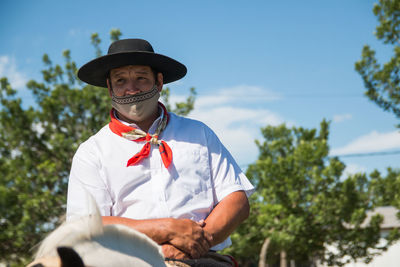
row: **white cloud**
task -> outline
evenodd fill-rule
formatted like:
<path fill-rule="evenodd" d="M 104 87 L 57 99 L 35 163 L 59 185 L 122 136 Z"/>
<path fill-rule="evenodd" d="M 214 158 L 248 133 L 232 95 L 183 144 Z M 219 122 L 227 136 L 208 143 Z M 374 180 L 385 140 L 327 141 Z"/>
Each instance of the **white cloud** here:
<path fill-rule="evenodd" d="M 278 115 L 266 109 L 237 108 L 227 105 L 222 106 L 220 105 L 213 108 L 200 108 L 193 111 L 190 115 L 191 118 L 197 119 L 205 123 L 214 130 L 228 150 L 233 154 L 234 158 L 238 160 L 239 164 L 247 164 L 254 161 L 257 158 L 258 150 L 254 142 L 255 139 L 261 139 L 260 128 L 269 125 L 276 125 L 283 123 L 283 119 Z"/>
<path fill-rule="evenodd" d="M 347 179 L 351 176 L 358 173 L 367 173 L 368 169 L 367 167 L 358 164 L 352 163 L 346 163 L 346 167 L 343 172 L 340 178 L 342 182 L 343 181 Z"/>
<path fill-rule="evenodd" d="M 261 133 L 260 128 L 269 125 L 277 125 L 285 122 L 280 115 L 265 108 L 263 103 L 267 101 L 272 101 L 279 98 L 277 94 L 259 87 L 242 85 L 229 88 L 216 89 L 212 95 L 198 95 L 195 102 L 195 108 L 189 115 L 189 117 L 203 122 L 213 129 L 218 136 L 240 165 L 244 166 L 255 161 L 258 155 L 258 150 L 254 141 L 261 138 Z M 175 95 L 170 98 L 171 103 L 184 100 L 186 96 Z M 244 103 L 248 104 L 239 106 L 238 103 Z"/>
<path fill-rule="evenodd" d="M 0 77 L 7 77 L 9 81 L 13 88 L 15 88 L 20 89 L 24 87 L 27 81 L 27 79 L 24 74 L 18 71 L 17 68 L 16 63 L 14 58 L 7 56 L 0 56 Z"/>
<path fill-rule="evenodd" d="M 352 119 L 352 115 L 350 114 L 338 114 L 333 116 L 333 121 L 334 123 L 338 123 L 343 122 L 343 121 Z"/>
<path fill-rule="evenodd" d="M 236 86 L 227 88 L 223 88 L 216 90 L 214 94 L 210 95 L 200 95 L 196 103 L 196 107 L 202 108 L 208 106 L 212 106 L 226 104 L 254 103 L 267 102 L 277 100 L 281 98 L 278 94 L 266 89 L 256 86 L 240 85 Z"/>
<path fill-rule="evenodd" d="M 374 131 L 366 135 L 361 136 L 352 141 L 348 144 L 343 147 L 331 149 L 331 155 L 341 155 L 358 153 L 362 153 L 377 152 L 384 151 L 392 149 L 400 149 L 400 131 L 394 131 L 385 133 L 381 133 Z"/>
<path fill-rule="evenodd" d="M 344 172 L 345 175 L 350 175 L 358 173 L 364 173 L 368 170 L 367 169 L 365 166 L 357 165 L 359 164 L 349 163 L 351 164 L 347 164 L 345 169 Z"/>

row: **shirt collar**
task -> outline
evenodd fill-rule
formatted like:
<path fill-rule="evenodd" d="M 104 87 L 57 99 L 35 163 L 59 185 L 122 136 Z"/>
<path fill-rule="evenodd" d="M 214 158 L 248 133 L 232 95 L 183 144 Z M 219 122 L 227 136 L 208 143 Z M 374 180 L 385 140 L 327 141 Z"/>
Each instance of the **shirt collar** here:
<path fill-rule="evenodd" d="M 164 114 L 164 109 L 159 106 L 158 105 L 158 110 L 160 114 L 160 115 L 153 123 L 149 129 L 148 133 L 152 134 L 154 133 L 156 129 L 158 124 L 162 118 Z M 137 124 L 133 123 L 129 123 L 120 119 L 117 115 L 115 108 L 114 111 L 114 115 L 116 119 L 125 125 L 131 127 L 140 129 L 140 128 Z"/>

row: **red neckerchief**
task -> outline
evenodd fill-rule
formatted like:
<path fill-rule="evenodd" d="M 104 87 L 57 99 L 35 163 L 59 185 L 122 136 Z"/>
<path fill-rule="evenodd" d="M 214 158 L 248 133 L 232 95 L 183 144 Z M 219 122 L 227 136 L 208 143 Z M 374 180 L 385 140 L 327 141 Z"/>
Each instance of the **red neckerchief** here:
<path fill-rule="evenodd" d="M 159 106 L 163 109 L 163 115 L 157 127 L 156 133 L 152 135 L 141 130 L 124 124 L 117 119 L 114 115 L 114 109 L 112 109 L 110 113 L 111 119 L 109 126 L 112 132 L 120 136 L 132 141 L 139 142 L 146 141 L 146 143 L 140 151 L 127 161 L 127 167 L 134 165 L 138 163 L 145 158 L 149 157 L 151 146 L 151 144 L 157 145 L 159 149 L 162 160 L 165 167 L 168 168 L 172 161 L 172 151 L 166 142 L 158 139 L 158 137 L 165 128 L 169 120 L 169 116 L 167 111 L 164 105 L 159 102 Z"/>

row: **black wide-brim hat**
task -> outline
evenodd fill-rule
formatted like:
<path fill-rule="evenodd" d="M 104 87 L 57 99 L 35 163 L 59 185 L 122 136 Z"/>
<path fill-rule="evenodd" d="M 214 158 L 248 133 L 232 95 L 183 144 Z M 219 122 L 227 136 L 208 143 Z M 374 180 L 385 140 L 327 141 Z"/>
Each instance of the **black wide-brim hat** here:
<path fill-rule="evenodd" d="M 186 75 L 187 69 L 183 64 L 169 57 L 155 53 L 150 43 L 142 39 L 125 39 L 116 41 L 110 45 L 107 55 L 102 56 L 91 61 L 82 66 L 78 71 L 77 76 L 83 81 L 89 84 L 107 88 L 107 84 L 106 79 L 108 78 L 109 72 L 112 69 L 128 65 L 144 65 L 152 67 L 157 72 L 161 72 L 163 75 L 163 83 L 166 84 L 181 79 Z"/>

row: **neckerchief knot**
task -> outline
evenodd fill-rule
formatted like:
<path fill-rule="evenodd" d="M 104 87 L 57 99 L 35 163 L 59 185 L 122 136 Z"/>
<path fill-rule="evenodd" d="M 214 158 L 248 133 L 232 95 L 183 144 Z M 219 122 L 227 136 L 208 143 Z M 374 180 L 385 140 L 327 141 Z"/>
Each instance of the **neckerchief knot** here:
<path fill-rule="evenodd" d="M 159 105 L 163 109 L 163 113 L 160 121 L 154 134 L 147 133 L 140 129 L 125 125 L 118 120 L 114 115 L 114 109 L 112 109 L 110 113 L 111 119 L 109 126 L 112 132 L 126 139 L 131 141 L 140 142 L 145 141 L 146 143 L 140 151 L 127 161 L 127 167 L 134 165 L 138 163 L 143 159 L 148 157 L 151 149 L 151 145 L 157 145 L 164 165 L 167 169 L 172 161 L 172 151 L 166 142 L 158 139 L 159 136 L 165 128 L 168 122 L 168 113 L 165 107 L 160 102 Z"/>

